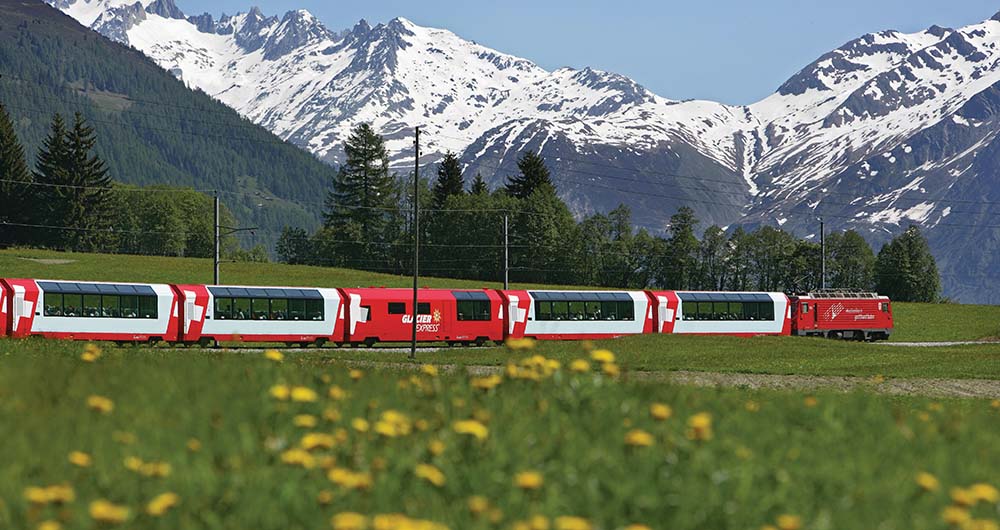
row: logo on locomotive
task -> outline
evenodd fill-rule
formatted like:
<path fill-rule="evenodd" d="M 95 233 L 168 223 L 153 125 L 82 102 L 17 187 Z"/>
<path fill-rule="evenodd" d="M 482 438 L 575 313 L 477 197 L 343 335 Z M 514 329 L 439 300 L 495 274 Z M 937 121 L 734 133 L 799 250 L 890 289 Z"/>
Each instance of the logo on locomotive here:
<path fill-rule="evenodd" d="M 439 310 L 435 310 L 433 315 L 417 315 L 417 332 L 424 332 L 435 333 L 440 330 L 441 314 Z M 402 324 L 413 324 L 413 316 L 408 314 L 403 314 L 401 320 Z"/>

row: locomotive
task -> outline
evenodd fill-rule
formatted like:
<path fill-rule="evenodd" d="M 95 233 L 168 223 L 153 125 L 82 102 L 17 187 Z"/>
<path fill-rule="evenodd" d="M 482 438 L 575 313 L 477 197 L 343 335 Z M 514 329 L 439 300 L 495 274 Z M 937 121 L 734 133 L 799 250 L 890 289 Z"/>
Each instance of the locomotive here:
<path fill-rule="evenodd" d="M 576 291 L 552 290 L 444 289 L 420 288 L 415 312 L 412 290 L 395 288 L 336 288 L 124 283 L 0 278 L 0 336 L 52 338 L 130 343 L 165 343 L 206 346 L 214 342 L 279 343 L 302 346 L 331 344 L 357 346 L 410 341 L 415 317 L 418 342 L 475 345 L 526 337 L 542 340 L 600 339 L 640 334 L 683 334 L 748 336 L 765 335 L 797 335 L 873 341 L 887 339 L 893 328 L 891 300 L 869 292 L 827 290 L 793 295 L 775 292 L 731 292 L 627 290 Z"/>

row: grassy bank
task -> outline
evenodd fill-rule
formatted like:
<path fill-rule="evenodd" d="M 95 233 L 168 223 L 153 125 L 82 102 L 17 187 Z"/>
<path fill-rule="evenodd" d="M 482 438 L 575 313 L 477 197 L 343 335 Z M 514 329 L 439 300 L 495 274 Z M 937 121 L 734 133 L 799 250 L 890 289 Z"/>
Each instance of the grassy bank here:
<path fill-rule="evenodd" d="M 79 360 L 79 344 L 49 343 L 53 347 L 0 356 L 0 425 L 11 426 L 0 439 L 0 527 L 34 528 L 44 520 L 60 520 L 66 529 L 122 526 L 150 528 L 331 528 L 331 521 L 344 524 L 350 511 L 369 523 L 375 514 L 399 513 L 454 529 L 520 528 L 517 522 L 544 516 L 553 528 L 619 529 L 641 523 L 653 528 L 756 528 L 795 516 L 805 529 L 898 527 L 943 528 L 942 512 L 950 503 L 948 489 L 994 480 L 1000 473 L 1000 454 L 994 448 L 1000 429 L 1000 411 L 987 401 L 879 397 L 861 393 L 817 395 L 628 384 L 600 374 L 594 362 L 585 373 L 522 367 L 518 379 L 503 378 L 490 390 L 477 389 L 467 377 L 375 371 L 353 374 L 338 364 L 317 365 L 310 356 L 291 356 L 279 364 L 255 355 L 136 350 L 112 350 L 92 364 Z M 33 503 L 24 497 L 50 485 L 68 485 L 75 499 L 64 503 Z M 977 518 L 996 518 L 996 500 L 961 511 Z M 126 510 L 91 509 L 97 500 L 106 500 Z M 915 482 L 919 472 L 932 473 L 940 485 Z M 88 405 L 89 396 L 107 397 L 114 406 L 99 402 Z M 280 384 L 300 388 L 286 397 Z"/>

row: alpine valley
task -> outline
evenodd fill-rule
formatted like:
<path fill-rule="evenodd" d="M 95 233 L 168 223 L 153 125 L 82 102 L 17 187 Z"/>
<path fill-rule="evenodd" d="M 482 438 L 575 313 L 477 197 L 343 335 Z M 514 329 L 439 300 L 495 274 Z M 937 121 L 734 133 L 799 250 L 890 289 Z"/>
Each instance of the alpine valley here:
<path fill-rule="evenodd" d="M 432 164 L 448 150 L 460 153 L 469 176 L 479 172 L 495 186 L 516 170 L 514 162 L 526 149 L 542 152 L 564 197 L 577 214 L 609 210 L 622 202 L 632 206 L 637 223 L 662 233 L 667 218 L 681 205 L 694 206 L 703 225 L 773 224 L 800 236 L 817 237 L 819 216 L 831 230 L 857 228 L 877 247 L 913 223 L 923 228 L 939 263 L 945 295 L 964 302 L 1000 303 L 1000 177 L 1000 16 L 954 30 L 935 26 L 914 34 L 886 31 L 864 35 L 816 59 L 761 101 L 742 107 L 698 100 L 676 101 L 656 95 L 625 76 L 586 68 L 548 71 L 529 61 L 490 49 L 443 30 L 418 26 L 401 17 L 373 27 L 363 20 L 346 31 L 330 31 L 306 11 L 290 11 L 280 18 L 266 16 L 257 8 L 234 16 L 186 15 L 169 0 L 49 0 L 53 5 L 107 37 L 140 50 L 178 78 L 226 104 L 254 122 L 334 165 L 342 158 L 342 144 L 352 126 L 368 121 L 387 138 L 395 166 L 402 172 L 412 155 L 413 127 L 422 126 L 422 163 Z"/>

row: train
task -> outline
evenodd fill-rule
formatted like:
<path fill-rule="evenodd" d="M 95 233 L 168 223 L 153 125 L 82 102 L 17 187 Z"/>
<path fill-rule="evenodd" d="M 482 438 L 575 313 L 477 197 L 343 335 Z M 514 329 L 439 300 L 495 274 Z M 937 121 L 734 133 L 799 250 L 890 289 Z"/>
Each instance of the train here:
<path fill-rule="evenodd" d="M 482 345 L 519 337 L 546 340 L 600 339 L 642 334 L 683 334 L 740 336 L 795 335 L 872 341 L 887 339 L 894 328 L 890 298 L 869 292 L 832 290 L 804 293 L 653 290 L 452 289 L 418 288 L 416 312 L 413 307 L 413 290 L 398 288 L 335 288 L 136 283 L 0 278 L 0 336 L 17 338 L 38 337 L 76 340 L 207 346 L 214 343 L 283 343 L 289 346 L 357 346 L 410 341 L 415 317 L 418 342 L 454 345 Z"/>

